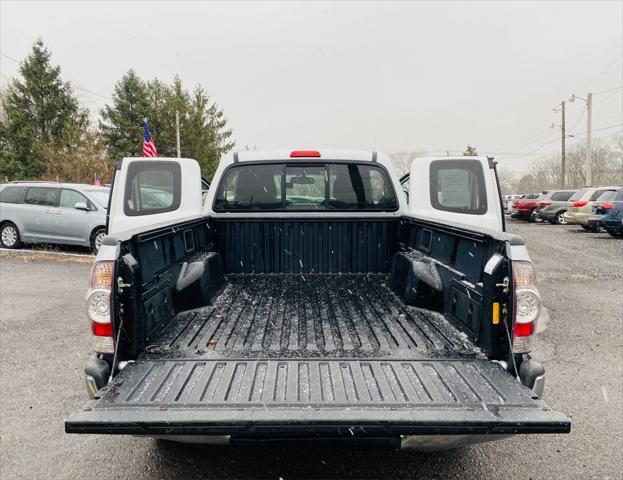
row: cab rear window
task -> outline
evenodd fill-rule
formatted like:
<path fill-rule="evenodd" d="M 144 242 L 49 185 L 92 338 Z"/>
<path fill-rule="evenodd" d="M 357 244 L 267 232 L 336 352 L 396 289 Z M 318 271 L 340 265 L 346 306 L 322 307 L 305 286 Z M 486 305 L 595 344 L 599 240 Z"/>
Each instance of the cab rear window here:
<path fill-rule="evenodd" d="M 309 164 L 297 163 L 281 163 L 237 165 L 229 168 L 224 174 L 217 191 L 214 206 L 214 211 L 394 211 L 399 207 L 394 190 L 385 169 L 379 166 L 350 163 L 317 163 Z"/>

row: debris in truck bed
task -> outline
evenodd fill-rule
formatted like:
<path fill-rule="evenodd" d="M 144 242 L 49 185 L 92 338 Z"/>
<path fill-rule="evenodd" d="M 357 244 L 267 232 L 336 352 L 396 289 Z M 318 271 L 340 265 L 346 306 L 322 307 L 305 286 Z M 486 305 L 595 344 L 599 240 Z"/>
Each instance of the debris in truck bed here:
<path fill-rule="evenodd" d="M 168 350 L 160 349 L 157 353 L 176 358 L 200 355 L 211 357 L 278 358 L 381 358 L 479 356 L 481 352 L 439 313 L 407 306 L 389 289 L 386 275 L 376 274 L 346 275 L 308 274 L 305 279 L 296 274 L 268 275 L 227 275 L 227 285 L 212 305 L 178 314 L 157 341 L 161 345 L 168 345 Z"/>

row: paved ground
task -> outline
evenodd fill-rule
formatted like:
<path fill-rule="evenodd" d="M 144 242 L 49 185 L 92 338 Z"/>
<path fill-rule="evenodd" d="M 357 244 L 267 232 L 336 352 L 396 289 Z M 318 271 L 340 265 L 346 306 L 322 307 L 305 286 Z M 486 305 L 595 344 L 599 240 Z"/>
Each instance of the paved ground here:
<path fill-rule="evenodd" d="M 544 361 L 547 369 L 546 401 L 573 418 L 573 430 L 570 435 L 521 437 L 455 451 L 430 454 L 410 454 L 373 450 L 312 450 L 224 449 L 184 445 L 162 446 L 147 438 L 66 435 L 63 431 L 63 418 L 86 400 L 82 371 L 90 347 L 88 326 L 84 316 L 83 298 L 89 265 L 0 257 L 0 470 L 2 479 L 27 478 L 169 479 L 220 478 L 427 478 L 436 479 L 467 478 L 619 478 L 623 467 L 623 369 L 622 354 L 623 320 L 623 242 L 603 234 L 590 234 L 571 226 L 538 225 L 512 222 L 508 229 L 525 237 L 539 274 L 544 302 L 550 315 L 535 352 Z"/>

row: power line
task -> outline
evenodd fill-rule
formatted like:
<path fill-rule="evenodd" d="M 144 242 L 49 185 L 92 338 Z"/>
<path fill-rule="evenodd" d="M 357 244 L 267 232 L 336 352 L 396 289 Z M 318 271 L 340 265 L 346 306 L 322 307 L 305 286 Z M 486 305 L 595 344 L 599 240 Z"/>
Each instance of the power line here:
<path fill-rule="evenodd" d="M 587 81 L 581 85 L 581 88 L 584 89 L 584 87 L 592 82 L 598 77 L 602 75 L 606 72 L 610 70 L 613 66 L 619 62 L 623 62 L 623 55 L 619 54 L 618 54 L 616 58 L 614 60 L 607 64 L 607 66 L 602 69 L 595 74 L 590 77 L 588 81 Z"/>
<path fill-rule="evenodd" d="M 534 154 L 546 146 L 547 146 L 559 140 L 557 133 L 555 138 L 541 145 L 532 151 L 527 153 L 522 153 L 502 152 L 501 154 L 506 156 L 499 159 L 502 159 L 510 156 L 514 156 L 523 157 L 530 156 Z"/>
<path fill-rule="evenodd" d="M 600 91 L 596 92 L 593 92 L 593 95 L 597 95 L 607 93 L 623 88 L 623 85 L 619 85 L 619 86 L 605 90 Z"/>
<path fill-rule="evenodd" d="M 19 64 L 20 62 L 16 59 L 12 57 L 7 55 L 0 52 L 0 56 L 2 56 L 8 59 L 13 61 L 14 62 Z"/>
<path fill-rule="evenodd" d="M 577 121 L 574 125 L 570 130 L 573 130 L 578 126 L 587 110 L 587 105 L 585 104 L 583 109 Z"/>
<path fill-rule="evenodd" d="M 535 139 L 531 141 L 509 149 L 505 148 L 498 149 L 502 151 L 513 152 L 519 150 L 525 147 L 533 144 L 537 142 L 553 135 L 557 135 L 556 132 L 551 132 L 551 131 L 547 134 L 542 136 Z"/>
<path fill-rule="evenodd" d="M 590 131 L 595 132 L 606 130 L 623 126 L 623 123 L 619 123 L 619 124 L 612 125 L 607 127 L 602 127 L 597 129 L 593 129 Z M 570 135 L 583 135 L 586 133 L 580 132 L 575 132 Z"/>
<path fill-rule="evenodd" d="M 101 98 L 107 100 L 111 100 L 111 98 L 88 89 L 73 84 L 73 88 L 84 92 Z M 0 52 L 0 56 L 4 57 L 20 65 L 20 61 L 10 56 Z"/>

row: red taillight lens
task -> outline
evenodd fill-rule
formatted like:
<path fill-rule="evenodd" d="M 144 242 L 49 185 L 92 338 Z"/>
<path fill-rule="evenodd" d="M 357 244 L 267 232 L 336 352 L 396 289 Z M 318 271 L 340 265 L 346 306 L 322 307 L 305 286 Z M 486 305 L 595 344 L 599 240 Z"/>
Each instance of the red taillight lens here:
<path fill-rule="evenodd" d="M 578 201 L 580 202 L 575 202 L 573 203 L 573 207 L 577 208 L 585 206 L 589 202 L 585 201 Z"/>
<path fill-rule="evenodd" d="M 542 201 L 538 203 L 542 206 L 548 206 L 552 204 L 552 202 L 550 201 Z"/>
<path fill-rule="evenodd" d="M 290 157 L 292 158 L 309 157 L 316 158 L 321 157 L 320 153 L 319 151 L 311 150 L 300 150 L 298 151 L 293 151 L 290 153 Z"/>
<path fill-rule="evenodd" d="M 614 208 L 614 205 L 612 203 L 606 202 L 600 206 L 601 209 L 606 210 Z"/>
<path fill-rule="evenodd" d="M 519 323 L 514 324 L 513 337 L 522 337 L 531 336 L 534 332 L 534 323 L 524 323 L 526 324 Z"/>
<path fill-rule="evenodd" d="M 92 322 L 92 331 L 93 335 L 103 337 L 112 337 L 113 335 L 112 323 L 102 323 Z"/>

